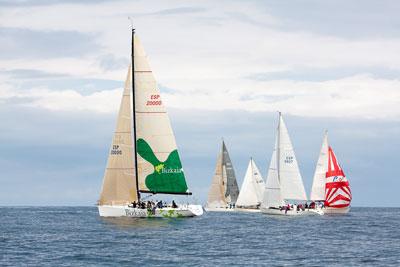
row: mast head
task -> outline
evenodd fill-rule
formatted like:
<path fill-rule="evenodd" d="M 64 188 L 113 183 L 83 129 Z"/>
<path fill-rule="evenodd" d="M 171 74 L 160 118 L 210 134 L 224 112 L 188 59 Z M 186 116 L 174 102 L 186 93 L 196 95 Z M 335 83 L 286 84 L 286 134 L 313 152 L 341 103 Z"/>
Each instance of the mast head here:
<path fill-rule="evenodd" d="M 130 20 L 132 33 L 134 34 L 135 30 L 133 27 L 133 21 L 131 17 L 129 15 L 128 18 Z"/>

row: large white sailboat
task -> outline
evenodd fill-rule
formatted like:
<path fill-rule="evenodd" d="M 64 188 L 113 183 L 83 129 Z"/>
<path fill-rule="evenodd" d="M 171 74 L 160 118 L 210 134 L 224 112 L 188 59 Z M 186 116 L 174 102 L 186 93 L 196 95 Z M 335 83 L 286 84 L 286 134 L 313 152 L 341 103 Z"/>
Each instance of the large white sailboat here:
<path fill-rule="evenodd" d="M 305 203 L 307 199 L 304 187 L 291 141 L 281 113 L 279 111 L 279 122 L 276 135 L 275 146 L 271 159 L 266 182 L 264 195 L 260 211 L 266 214 L 281 215 L 300 215 L 308 212 L 297 208 L 296 204 L 301 204 Z"/>
<path fill-rule="evenodd" d="M 205 208 L 208 211 L 234 211 L 234 209 L 239 193 L 238 185 L 232 163 L 227 149 L 224 141 L 222 141 L 222 147 L 217 159 L 217 162 L 214 176 L 213 177 L 211 186 L 209 191 L 208 196 L 207 204 Z"/>
<path fill-rule="evenodd" d="M 352 197 L 349 183 L 342 169 L 339 164 L 333 151 L 328 142 L 328 134 L 325 132 L 317 164 L 314 175 L 310 198 L 315 203 L 315 209 L 321 209 L 325 214 L 342 213 L 348 213 L 350 209 L 350 204 Z M 322 209 L 320 203 L 324 203 Z"/>
<path fill-rule="evenodd" d="M 144 208 L 143 205 L 137 205 L 141 200 L 141 194 L 163 194 L 190 195 L 186 182 L 184 173 L 167 112 L 160 97 L 160 92 L 143 48 L 133 29 L 132 32 L 132 64 L 129 68 L 118 115 L 117 124 L 109 154 L 98 205 L 99 215 L 106 217 L 189 217 L 203 215 L 202 206 L 189 204 L 168 206 L 162 205 Z"/>
<path fill-rule="evenodd" d="M 236 204 L 236 210 L 251 211 L 258 212 L 261 204 L 265 188 L 265 184 L 257 166 L 253 159 L 251 158 L 248 165 L 244 180 L 242 184 L 238 198 Z"/>

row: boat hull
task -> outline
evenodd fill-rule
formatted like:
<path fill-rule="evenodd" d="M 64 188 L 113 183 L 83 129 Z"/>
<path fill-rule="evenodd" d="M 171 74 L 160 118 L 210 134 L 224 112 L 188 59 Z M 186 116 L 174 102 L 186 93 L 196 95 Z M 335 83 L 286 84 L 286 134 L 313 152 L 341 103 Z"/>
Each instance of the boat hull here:
<path fill-rule="evenodd" d="M 99 215 L 102 217 L 121 217 L 144 218 L 167 218 L 190 217 L 201 216 L 203 213 L 203 209 L 201 205 L 180 205 L 176 208 L 169 207 L 159 208 L 152 210 L 128 207 L 127 205 L 102 205 L 98 207 Z"/>
<path fill-rule="evenodd" d="M 217 207 L 204 207 L 205 211 L 210 212 L 235 212 L 235 209 L 233 208 Z"/>
<path fill-rule="evenodd" d="M 326 214 L 347 214 L 350 210 L 350 206 L 343 208 L 337 208 L 327 207 L 323 208 L 323 212 Z"/>
<path fill-rule="evenodd" d="M 259 209 L 243 208 L 235 208 L 235 211 L 242 212 L 257 213 L 261 212 L 261 210 Z"/>
<path fill-rule="evenodd" d="M 272 215 L 294 216 L 315 215 L 322 215 L 324 214 L 322 211 L 318 210 L 297 210 L 293 209 L 285 211 L 285 210 L 276 209 L 266 208 L 261 208 L 261 212 L 265 214 Z"/>

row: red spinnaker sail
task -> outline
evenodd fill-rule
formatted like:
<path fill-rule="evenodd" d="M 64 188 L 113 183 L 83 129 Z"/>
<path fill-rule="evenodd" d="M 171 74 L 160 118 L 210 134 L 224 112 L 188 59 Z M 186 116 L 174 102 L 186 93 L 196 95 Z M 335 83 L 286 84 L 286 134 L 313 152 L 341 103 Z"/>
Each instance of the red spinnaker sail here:
<path fill-rule="evenodd" d="M 325 206 L 335 208 L 344 208 L 349 206 L 352 198 L 351 192 L 348 180 L 347 180 L 345 175 L 339 164 L 333 151 L 331 147 L 329 147 L 328 152 L 328 170 L 326 174 L 325 197 Z"/>

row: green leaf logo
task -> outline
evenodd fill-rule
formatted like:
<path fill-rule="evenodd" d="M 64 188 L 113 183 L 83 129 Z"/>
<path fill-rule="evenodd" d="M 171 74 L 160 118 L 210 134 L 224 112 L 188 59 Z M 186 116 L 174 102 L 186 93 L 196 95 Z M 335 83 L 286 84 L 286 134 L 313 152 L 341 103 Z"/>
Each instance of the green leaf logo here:
<path fill-rule="evenodd" d="M 154 168 L 154 172 L 146 177 L 145 183 L 149 190 L 155 192 L 182 193 L 186 192 L 188 188 L 186 183 L 184 174 L 178 152 L 175 148 L 168 156 L 166 161 L 162 162 L 158 160 L 153 151 L 147 142 L 143 139 L 138 139 L 136 145 L 137 143 L 137 152 L 143 159 L 152 164 Z"/>

